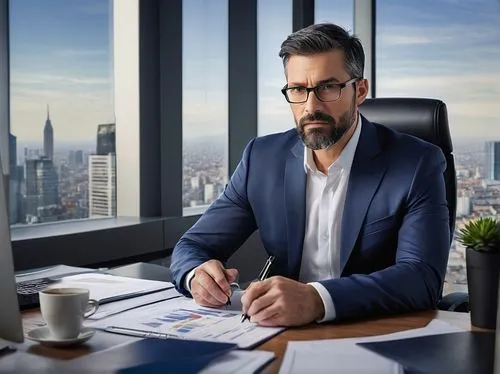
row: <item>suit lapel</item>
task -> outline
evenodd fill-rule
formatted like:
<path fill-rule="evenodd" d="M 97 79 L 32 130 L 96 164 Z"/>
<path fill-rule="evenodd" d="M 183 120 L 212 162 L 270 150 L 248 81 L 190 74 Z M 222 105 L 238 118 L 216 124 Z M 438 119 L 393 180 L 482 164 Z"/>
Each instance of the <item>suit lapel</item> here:
<path fill-rule="evenodd" d="M 301 264 L 303 244 L 305 231 L 306 199 L 306 174 L 304 168 L 304 147 L 300 139 L 292 149 L 289 157 L 286 163 L 284 181 L 286 216 L 287 237 L 289 246 L 288 251 L 288 267 L 289 277 L 293 279 L 298 279 Z"/>
<path fill-rule="evenodd" d="M 387 166 L 381 153 L 377 131 L 374 125 L 362 117 L 362 128 L 358 144 L 351 168 L 342 220 L 340 258 L 340 272 L 342 273 L 352 251 L 353 250 L 369 206 L 385 172 Z"/>

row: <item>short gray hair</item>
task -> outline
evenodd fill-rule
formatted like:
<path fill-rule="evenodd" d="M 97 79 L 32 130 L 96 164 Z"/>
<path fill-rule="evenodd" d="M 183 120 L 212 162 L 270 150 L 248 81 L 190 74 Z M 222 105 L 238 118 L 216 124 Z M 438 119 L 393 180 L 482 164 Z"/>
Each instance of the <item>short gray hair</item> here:
<path fill-rule="evenodd" d="M 345 67 L 347 72 L 351 78 L 362 78 L 364 69 L 365 55 L 360 40 L 354 35 L 351 36 L 346 30 L 339 26 L 329 23 L 314 24 L 290 34 L 282 44 L 279 55 L 283 60 L 283 64 L 285 68 L 290 57 L 294 55 L 308 55 L 335 50 L 343 50 L 345 58 Z"/>

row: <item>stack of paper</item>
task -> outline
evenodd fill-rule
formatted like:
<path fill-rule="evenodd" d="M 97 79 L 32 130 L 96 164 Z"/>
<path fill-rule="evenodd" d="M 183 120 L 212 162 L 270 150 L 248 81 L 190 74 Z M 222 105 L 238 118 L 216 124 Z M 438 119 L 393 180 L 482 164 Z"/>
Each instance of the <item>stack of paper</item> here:
<path fill-rule="evenodd" d="M 64 277 L 58 282 L 53 284 L 48 288 L 58 288 L 62 287 L 79 288 L 85 288 L 90 290 L 90 298 L 99 301 L 100 304 L 144 295 L 163 290 L 175 288 L 173 284 L 169 282 L 164 282 L 138 279 L 134 278 L 116 276 L 107 274 L 91 273 Z"/>
<path fill-rule="evenodd" d="M 360 338 L 336 339 L 309 341 L 293 341 L 288 343 L 283 361 L 279 373 L 283 374 L 295 373 L 300 374 L 308 372 L 313 373 L 342 373 L 399 374 L 403 371 L 400 365 L 363 348 L 356 343 L 402 339 L 419 336 L 457 332 L 464 330 L 439 320 L 433 320 L 425 328 L 414 329 L 391 334 Z"/>

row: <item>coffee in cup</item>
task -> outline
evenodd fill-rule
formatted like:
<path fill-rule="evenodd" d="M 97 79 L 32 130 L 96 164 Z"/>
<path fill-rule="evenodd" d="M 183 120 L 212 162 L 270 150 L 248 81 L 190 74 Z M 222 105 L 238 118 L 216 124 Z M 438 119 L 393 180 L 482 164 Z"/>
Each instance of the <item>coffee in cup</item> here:
<path fill-rule="evenodd" d="M 57 339 L 75 339 L 80 333 L 84 319 L 94 314 L 97 310 L 99 305 L 98 301 L 89 298 L 89 290 L 84 288 L 48 288 L 39 292 L 40 306 L 42 316 L 46 323 L 52 336 Z"/>

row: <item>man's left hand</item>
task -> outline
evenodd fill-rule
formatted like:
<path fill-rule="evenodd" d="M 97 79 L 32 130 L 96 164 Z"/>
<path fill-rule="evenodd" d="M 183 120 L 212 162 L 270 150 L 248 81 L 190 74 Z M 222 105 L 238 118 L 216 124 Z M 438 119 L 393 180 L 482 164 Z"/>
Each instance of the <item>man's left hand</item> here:
<path fill-rule="evenodd" d="M 299 282 L 280 276 L 275 276 L 262 281 L 254 282 L 249 286 L 242 297 L 243 312 L 251 317 L 251 322 L 255 322 L 263 326 L 301 326 L 323 318 L 325 312 L 323 303 L 317 291 L 313 286 Z"/>

